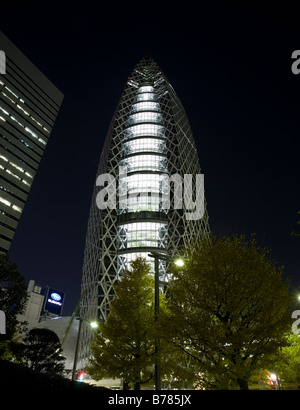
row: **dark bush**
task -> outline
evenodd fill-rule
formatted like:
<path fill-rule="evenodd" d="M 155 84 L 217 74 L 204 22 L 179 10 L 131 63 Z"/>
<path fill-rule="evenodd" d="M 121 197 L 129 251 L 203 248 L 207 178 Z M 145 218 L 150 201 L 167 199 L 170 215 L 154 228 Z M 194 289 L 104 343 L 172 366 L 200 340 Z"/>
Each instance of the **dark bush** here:
<path fill-rule="evenodd" d="M 100 393 L 104 390 L 109 390 L 105 388 L 93 386 L 83 382 L 78 382 L 72 381 L 61 376 L 55 376 L 44 373 L 41 373 L 28 368 L 20 364 L 16 364 L 8 361 L 0 360 L 0 388 L 1 392 L 9 391 L 13 392 L 14 391 L 19 393 L 23 392 L 30 395 L 32 393 L 37 394 L 41 393 L 45 394 L 50 393 L 78 393 L 76 392 Z"/>

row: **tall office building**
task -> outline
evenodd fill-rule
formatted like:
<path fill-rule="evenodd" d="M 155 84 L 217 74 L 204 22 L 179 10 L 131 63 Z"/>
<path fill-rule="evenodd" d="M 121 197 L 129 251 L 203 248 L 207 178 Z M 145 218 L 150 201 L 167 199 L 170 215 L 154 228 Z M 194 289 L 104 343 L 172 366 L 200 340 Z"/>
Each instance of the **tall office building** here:
<path fill-rule="evenodd" d="M 121 278 L 125 269 L 130 267 L 130 262 L 138 256 L 145 257 L 154 272 L 154 259 L 149 256 L 150 252 L 157 251 L 167 257 L 177 256 L 181 249 L 190 243 L 191 239 L 209 231 L 209 227 L 203 188 L 203 180 L 195 178 L 201 174 L 196 147 L 190 126 L 185 112 L 174 90 L 156 63 L 150 58 L 144 58 L 135 67 L 127 82 L 113 118 L 105 141 L 101 157 L 89 216 L 83 267 L 81 317 L 93 320 L 105 320 L 109 311 L 109 303 L 113 295 L 113 283 Z M 82 331 L 82 357 L 88 354 L 89 340 L 91 336 L 90 329 L 86 325 Z M 164 256 L 159 261 L 159 274 L 162 279 L 166 279 L 167 268 Z M 199 209 L 191 211 L 198 203 Z"/>
<path fill-rule="evenodd" d="M 0 254 L 8 251 L 20 218 L 46 146 L 63 99 L 63 95 L 20 51 L 4 34 L 0 31 L 0 48 L 1 52 L 0 77 Z"/>

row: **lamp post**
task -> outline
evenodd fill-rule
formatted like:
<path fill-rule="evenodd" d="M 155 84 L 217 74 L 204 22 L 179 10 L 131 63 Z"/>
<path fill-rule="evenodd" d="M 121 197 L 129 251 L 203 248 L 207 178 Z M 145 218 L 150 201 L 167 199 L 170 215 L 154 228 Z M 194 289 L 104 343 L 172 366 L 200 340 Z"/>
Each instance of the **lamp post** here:
<path fill-rule="evenodd" d="M 147 255 L 154 258 L 155 278 L 155 323 L 157 323 L 159 312 L 159 283 L 160 285 L 159 276 L 159 259 L 166 260 L 166 261 L 170 259 L 167 255 L 162 254 L 153 251 L 152 253 Z M 160 365 L 156 363 L 155 366 L 155 390 L 161 390 L 161 382 L 160 369 Z M 183 266 L 184 264 L 183 260 L 181 259 L 177 259 L 174 263 L 178 266 Z M 159 342 L 156 341 L 155 348 L 155 350 L 156 358 L 159 350 Z"/>
<path fill-rule="evenodd" d="M 159 255 L 155 253 L 152 254 L 149 254 L 149 256 L 154 257 L 155 273 L 155 323 L 157 323 L 159 311 Z M 161 390 L 160 365 L 156 363 L 155 366 L 155 389 L 157 390 Z M 156 340 L 155 349 L 155 353 L 157 358 L 157 356 L 159 348 L 159 344 Z"/>
<path fill-rule="evenodd" d="M 72 376 L 72 380 L 76 381 L 76 370 L 78 357 L 79 345 L 80 337 L 81 335 L 82 323 L 84 320 L 87 321 L 87 319 L 79 317 L 78 319 L 79 321 L 79 326 L 76 344 L 74 359 L 73 365 Z M 89 323 L 92 328 L 97 328 L 98 326 L 97 322 L 94 321 Z"/>

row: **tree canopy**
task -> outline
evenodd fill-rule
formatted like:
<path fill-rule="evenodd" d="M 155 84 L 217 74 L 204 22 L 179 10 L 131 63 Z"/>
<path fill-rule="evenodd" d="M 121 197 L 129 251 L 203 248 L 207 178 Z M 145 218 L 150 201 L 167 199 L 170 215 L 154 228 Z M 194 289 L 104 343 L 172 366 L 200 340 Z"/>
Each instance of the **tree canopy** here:
<path fill-rule="evenodd" d="M 0 336 L 3 346 L 3 341 L 7 340 L 11 340 L 19 324 L 17 316 L 23 312 L 27 298 L 27 288 L 24 277 L 19 273 L 17 265 L 10 258 L 8 254 L 0 254 L 0 309 L 5 313 L 6 319 L 6 334 Z"/>
<path fill-rule="evenodd" d="M 299 389 L 300 383 L 300 335 L 291 333 L 286 336 L 287 338 L 287 345 L 280 348 L 279 353 L 274 357 L 274 361 L 272 369 L 275 373 L 279 374 L 281 379 L 283 380 L 285 384 L 297 384 Z"/>
<path fill-rule="evenodd" d="M 110 378 L 123 378 L 125 385 L 131 384 L 135 389 L 139 389 L 141 384 L 148 382 L 153 378 L 153 370 L 151 367 L 154 361 L 155 349 L 155 343 L 153 329 L 155 320 L 154 311 L 154 293 L 153 277 L 149 275 L 150 267 L 143 258 L 139 258 L 132 262 L 132 269 L 126 271 L 121 281 L 114 287 L 115 295 L 110 307 L 110 312 L 106 321 L 100 324 L 99 332 L 93 340 L 91 348 L 93 356 L 87 369 L 88 373 L 96 380 L 107 377 Z"/>
<path fill-rule="evenodd" d="M 122 279 L 115 287 L 115 296 L 110 307 L 110 313 L 106 321 L 100 325 L 99 332 L 95 337 L 91 346 L 93 356 L 87 369 L 88 373 L 96 380 L 103 378 L 123 378 L 125 388 L 140 389 L 142 384 L 154 382 L 155 365 L 159 365 L 163 381 L 168 384 L 174 383 L 178 386 L 190 379 L 194 375 L 186 365 L 189 359 L 165 338 L 162 335 L 159 318 L 155 318 L 154 295 L 154 278 L 150 271 L 150 265 L 142 258 L 138 258 L 130 264 L 132 269 L 126 271 Z M 165 295 L 160 294 L 160 313 L 166 309 Z"/>
<path fill-rule="evenodd" d="M 258 246 L 254 238 L 247 240 L 244 236 L 218 237 L 211 235 L 194 244 L 186 251 L 185 266 L 179 270 L 175 268 L 172 283 L 169 288 L 168 311 L 163 321 L 164 335 L 188 355 L 198 370 L 197 375 L 198 383 L 211 388 L 234 388 L 247 389 L 250 376 L 258 368 L 264 366 L 270 356 L 281 347 L 285 345 L 285 334 L 290 328 L 291 324 L 289 307 L 291 302 L 287 281 L 282 280 L 282 268 L 270 259 L 268 250 Z"/>
<path fill-rule="evenodd" d="M 185 251 L 185 264 L 181 268 L 171 265 L 172 278 L 166 294 L 160 296 L 160 308 L 158 320 L 155 320 L 153 278 L 149 273 L 150 269 L 145 260 L 139 258 L 132 263 L 132 269 L 127 271 L 122 279 L 115 287 L 115 294 L 107 320 L 100 327 L 100 331 L 95 337 L 91 347 L 93 355 L 88 368 L 89 374 L 97 380 L 104 378 L 123 378 L 126 384 L 138 389 L 143 384 L 153 380 L 155 363 L 160 365 L 162 378 L 184 380 L 199 386 L 212 389 L 248 389 L 248 382 L 259 370 L 273 366 L 275 354 L 288 346 L 287 334 L 291 328 L 291 311 L 292 297 L 289 291 L 289 283 L 282 278 L 283 268 L 271 259 L 269 250 L 258 245 L 254 237 L 248 239 L 244 236 L 220 237 L 209 235 L 194 243 Z M 158 352 L 154 348 L 159 344 Z"/>
<path fill-rule="evenodd" d="M 29 330 L 21 343 L 14 344 L 13 349 L 16 360 L 33 370 L 40 372 L 49 373 L 55 375 L 63 374 L 64 368 L 64 364 L 65 358 L 61 355 L 62 350 L 59 338 L 56 333 L 49 329 L 45 328 L 34 328 Z"/>

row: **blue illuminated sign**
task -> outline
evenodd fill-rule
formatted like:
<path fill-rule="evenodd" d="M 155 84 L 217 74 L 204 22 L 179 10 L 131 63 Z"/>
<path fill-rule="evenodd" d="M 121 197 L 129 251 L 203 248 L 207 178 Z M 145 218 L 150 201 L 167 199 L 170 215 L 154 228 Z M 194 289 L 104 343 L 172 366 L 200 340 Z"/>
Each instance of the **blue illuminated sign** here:
<path fill-rule="evenodd" d="M 55 314 L 60 317 L 62 310 L 64 298 L 64 293 L 56 290 L 54 289 L 48 288 L 45 298 L 44 310 L 50 313 Z"/>
<path fill-rule="evenodd" d="M 57 293 L 52 293 L 51 296 L 52 299 L 56 301 L 60 301 L 61 300 L 61 296 Z"/>

